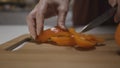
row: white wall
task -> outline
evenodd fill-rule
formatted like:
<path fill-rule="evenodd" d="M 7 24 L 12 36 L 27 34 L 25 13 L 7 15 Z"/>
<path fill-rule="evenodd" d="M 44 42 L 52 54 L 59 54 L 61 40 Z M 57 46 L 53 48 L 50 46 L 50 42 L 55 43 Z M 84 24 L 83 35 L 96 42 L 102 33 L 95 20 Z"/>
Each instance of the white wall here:
<path fill-rule="evenodd" d="M 20 12 L 0 12 L 0 25 L 26 25 L 26 17 L 29 12 L 22 11 Z M 45 25 L 54 26 L 56 25 L 57 21 L 57 17 L 53 17 L 51 18 L 50 18 L 46 20 L 45 21 Z M 66 23 L 67 26 L 71 26 L 72 25 L 71 18 L 71 12 L 69 12 L 67 16 Z"/>
<path fill-rule="evenodd" d="M 27 16 L 28 12 L 0 12 L 0 25 L 5 25 L 9 24 L 7 25 L 20 24 L 26 24 L 26 14 Z"/>

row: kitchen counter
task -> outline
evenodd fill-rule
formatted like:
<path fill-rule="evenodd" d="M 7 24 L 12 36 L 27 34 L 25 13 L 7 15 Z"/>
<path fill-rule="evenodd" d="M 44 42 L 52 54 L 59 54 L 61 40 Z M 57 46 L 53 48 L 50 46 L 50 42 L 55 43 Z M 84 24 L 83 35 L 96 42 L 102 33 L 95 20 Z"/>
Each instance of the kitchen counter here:
<path fill-rule="evenodd" d="M 0 28 L 0 44 L 1 44 L 10 40 L 23 34 L 25 34 L 29 33 L 28 30 L 27 25 L 1 25 Z M 96 27 L 96 28 L 91 30 L 85 33 L 96 34 L 113 34 L 115 32 L 116 26 L 99 26 L 101 27 Z M 79 32 L 82 27 L 78 28 L 75 29 Z M 50 26 L 45 26 L 45 29 L 52 27 Z"/>

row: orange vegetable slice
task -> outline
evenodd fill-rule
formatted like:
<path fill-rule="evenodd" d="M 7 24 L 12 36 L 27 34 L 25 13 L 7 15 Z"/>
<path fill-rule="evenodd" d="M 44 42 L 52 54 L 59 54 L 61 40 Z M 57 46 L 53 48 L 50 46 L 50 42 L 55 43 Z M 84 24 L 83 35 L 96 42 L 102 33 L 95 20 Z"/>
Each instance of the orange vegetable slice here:
<path fill-rule="evenodd" d="M 92 35 L 83 34 L 81 33 L 77 33 L 74 28 L 69 28 L 69 30 L 62 30 L 62 29 L 58 27 L 54 27 L 43 31 L 37 38 L 37 41 L 40 42 L 45 43 L 43 42 L 48 42 L 49 41 L 54 42 L 58 45 L 65 46 L 75 46 L 75 45 L 79 47 L 85 48 L 89 48 L 94 47 L 97 43 L 101 43 L 103 40 Z"/>
<path fill-rule="evenodd" d="M 47 42 L 51 37 L 58 36 L 70 36 L 70 34 L 67 30 L 63 30 L 58 27 L 54 27 L 43 31 L 37 38 L 36 40 L 39 42 Z"/>
<path fill-rule="evenodd" d="M 69 32 L 73 35 L 80 36 L 80 34 L 76 32 L 74 28 L 69 28 Z"/>
<path fill-rule="evenodd" d="M 101 38 L 97 37 L 94 37 L 96 36 L 89 34 L 90 35 L 87 34 L 82 35 L 86 38 L 86 40 L 93 42 L 99 43 L 103 43 L 105 40 Z"/>
<path fill-rule="evenodd" d="M 69 31 L 73 36 L 74 39 L 77 45 L 78 46 L 83 48 L 87 48 L 94 47 L 97 43 L 99 39 L 95 39 L 97 38 L 92 35 L 88 35 L 80 33 L 77 33 L 74 28 L 70 28 Z"/>
<path fill-rule="evenodd" d="M 89 48 L 94 47 L 96 43 L 94 42 L 88 41 L 83 37 L 74 36 L 74 38 L 76 42 L 77 46 L 84 48 Z"/>
<path fill-rule="evenodd" d="M 75 44 L 74 40 L 70 37 L 67 37 L 64 36 L 60 37 L 51 37 L 51 40 L 57 44 L 57 45 L 66 46 L 71 46 L 75 45 Z"/>
<path fill-rule="evenodd" d="M 120 46 L 120 22 L 119 25 L 117 27 L 115 34 L 115 39 L 118 45 Z"/>

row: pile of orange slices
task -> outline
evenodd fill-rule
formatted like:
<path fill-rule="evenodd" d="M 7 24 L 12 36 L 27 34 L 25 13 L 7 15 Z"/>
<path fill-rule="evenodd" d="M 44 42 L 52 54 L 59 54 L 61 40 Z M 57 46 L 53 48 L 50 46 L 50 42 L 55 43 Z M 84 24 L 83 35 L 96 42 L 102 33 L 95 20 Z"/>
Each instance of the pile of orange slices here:
<path fill-rule="evenodd" d="M 48 42 L 53 42 L 57 44 L 57 45 L 64 46 L 75 46 L 83 48 L 89 48 L 93 47 L 97 44 L 99 43 L 103 43 L 104 41 L 104 39 L 96 37 L 93 35 L 88 34 L 84 34 L 76 32 L 74 28 L 69 28 L 68 30 L 64 30 L 58 27 L 52 27 L 54 28 L 50 28 L 46 30 L 45 30 L 38 36 L 36 40 L 39 42 L 43 43 Z"/>

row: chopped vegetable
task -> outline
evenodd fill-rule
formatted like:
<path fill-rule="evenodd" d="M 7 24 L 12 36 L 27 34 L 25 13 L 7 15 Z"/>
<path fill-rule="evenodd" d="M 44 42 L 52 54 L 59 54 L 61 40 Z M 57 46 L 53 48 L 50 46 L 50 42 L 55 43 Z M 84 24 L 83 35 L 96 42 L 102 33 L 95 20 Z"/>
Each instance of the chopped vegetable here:
<path fill-rule="evenodd" d="M 89 48 L 93 47 L 98 43 L 102 43 L 104 40 L 100 38 L 98 38 L 93 35 L 88 34 L 87 36 L 87 34 L 77 33 L 74 28 L 70 28 L 67 30 L 63 30 L 58 27 L 53 27 L 55 28 L 51 28 L 43 31 L 40 35 L 39 37 L 38 35 L 37 41 L 42 42 L 42 43 L 50 41 L 56 43 L 57 45 L 66 46 L 75 46 L 83 48 Z"/>

